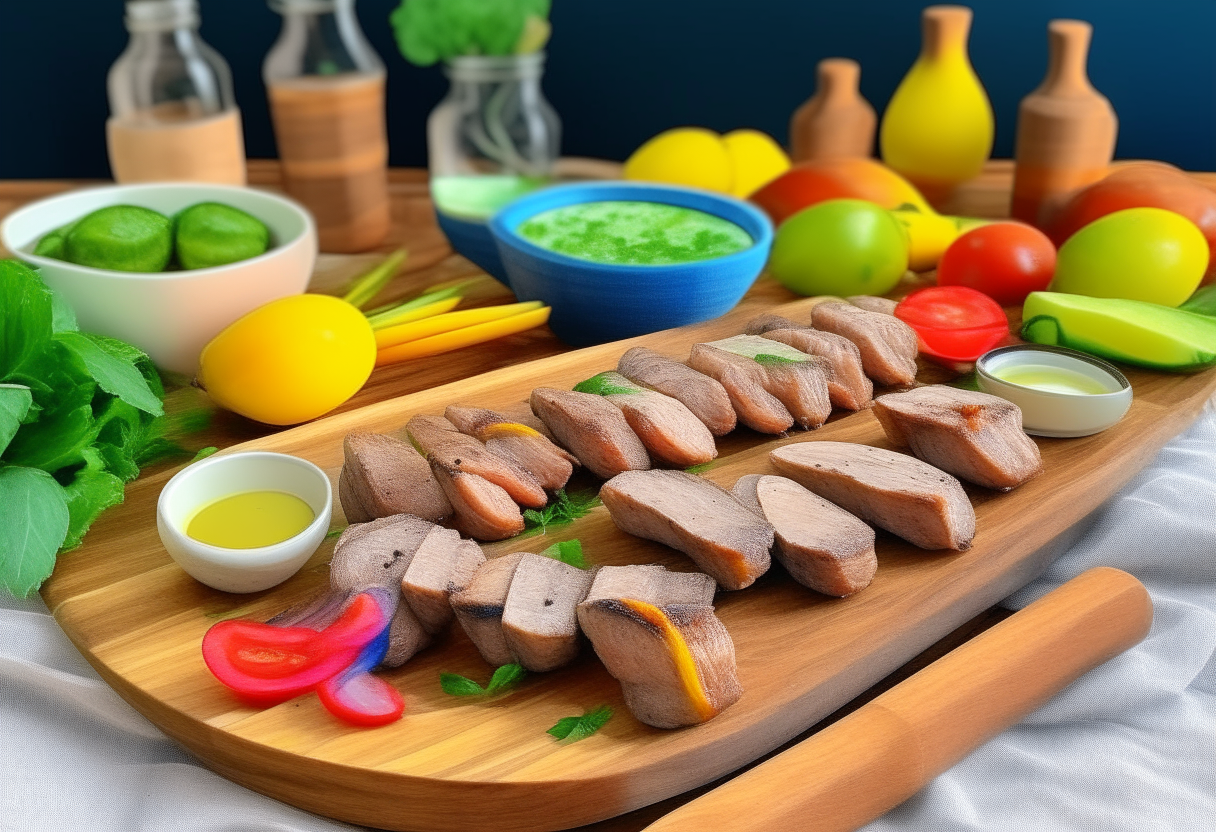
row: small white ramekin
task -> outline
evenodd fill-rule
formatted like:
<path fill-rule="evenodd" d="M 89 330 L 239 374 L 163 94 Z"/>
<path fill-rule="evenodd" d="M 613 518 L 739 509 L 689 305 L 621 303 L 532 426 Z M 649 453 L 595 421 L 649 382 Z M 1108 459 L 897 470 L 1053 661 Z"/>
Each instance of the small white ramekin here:
<path fill-rule="evenodd" d="M 324 539 L 329 530 L 332 508 L 332 489 L 329 479 L 319 467 L 309 461 L 285 454 L 252 451 L 211 457 L 188 466 L 169 480 L 160 493 L 157 508 L 157 526 L 162 542 L 172 558 L 191 576 L 212 588 L 233 593 L 247 593 L 268 589 L 290 578 L 305 564 Z M 221 498 L 238 493 L 264 490 L 281 491 L 299 496 L 312 508 L 316 517 L 305 530 L 281 543 L 257 548 L 233 549 L 210 545 L 191 538 L 185 532 L 186 526 L 199 509 Z"/>

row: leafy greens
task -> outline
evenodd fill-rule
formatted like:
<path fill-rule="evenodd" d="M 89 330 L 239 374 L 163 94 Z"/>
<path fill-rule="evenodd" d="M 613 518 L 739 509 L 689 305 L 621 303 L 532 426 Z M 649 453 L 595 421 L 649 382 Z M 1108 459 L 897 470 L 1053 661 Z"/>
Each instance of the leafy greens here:
<path fill-rule="evenodd" d="M 164 388 L 152 362 L 141 350 L 115 339 L 80 332 L 72 308 L 43 284 L 37 273 L 18 261 L 0 259 L 0 585 L 15 596 L 27 596 L 51 574 L 57 553 L 77 546 L 99 513 L 123 500 L 123 485 L 136 477 L 150 452 L 165 448 Z"/>

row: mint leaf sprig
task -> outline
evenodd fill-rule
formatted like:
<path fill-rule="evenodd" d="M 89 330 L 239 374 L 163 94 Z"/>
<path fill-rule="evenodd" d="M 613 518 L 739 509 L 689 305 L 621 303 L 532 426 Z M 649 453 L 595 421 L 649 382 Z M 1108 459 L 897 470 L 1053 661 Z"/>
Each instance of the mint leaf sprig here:
<path fill-rule="evenodd" d="M 606 705 L 602 705 L 579 716 L 563 717 L 552 727 L 546 732 L 560 741 L 571 743 L 587 738 L 595 733 L 610 720 L 614 713 L 612 708 Z"/>
<path fill-rule="evenodd" d="M 562 488 L 547 506 L 540 510 L 529 509 L 524 511 L 525 529 L 524 534 L 533 533 L 546 534 L 550 527 L 566 525 L 586 515 L 594 508 L 601 504 L 597 495 L 592 492 L 580 492 L 568 493 Z"/>
<path fill-rule="evenodd" d="M 527 674 L 523 667 L 516 663 L 501 666 L 495 670 L 487 686 L 483 687 L 473 680 L 458 674 L 440 673 L 440 684 L 445 694 L 453 696 L 489 696 L 502 693 L 519 684 Z"/>

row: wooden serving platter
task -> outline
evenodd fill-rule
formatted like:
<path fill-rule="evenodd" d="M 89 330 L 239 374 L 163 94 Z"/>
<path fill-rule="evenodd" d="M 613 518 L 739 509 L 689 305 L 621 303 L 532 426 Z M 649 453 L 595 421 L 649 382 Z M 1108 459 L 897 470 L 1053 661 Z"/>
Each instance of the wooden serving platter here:
<path fill-rule="evenodd" d="M 718 593 L 717 611 L 734 639 L 744 696 L 736 705 L 703 726 L 673 731 L 654 730 L 631 718 L 618 688 L 588 648 L 574 665 L 550 674 L 532 674 L 513 692 L 487 700 L 449 697 L 440 690 L 439 673 L 455 672 L 485 682 L 491 673 L 458 627 L 402 668 L 383 673 L 407 698 L 406 716 L 391 726 L 363 730 L 338 723 L 311 694 L 263 711 L 243 706 L 205 670 L 198 645 L 207 628 L 221 618 L 240 615 L 262 620 L 324 587 L 332 543 L 325 544 L 300 574 L 278 588 L 247 596 L 228 595 L 197 584 L 169 559 L 155 531 L 155 503 L 169 472 L 135 482 L 124 504 L 102 516 L 80 551 L 64 556 L 42 593 L 64 630 L 110 685 L 145 716 L 220 773 L 246 786 L 311 811 L 351 822 L 395 830 L 559 830 L 618 815 L 709 782 L 763 755 L 851 700 L 943 636 L 1024 585 L 1043 570 L 1070 539 L 1070 531 L 1146 464 L 1164 443 L 1191 422 L 1216 387 L 1216 372 L 1183 376 L 1131 371 L 1136 398 L 1126 419 L 1105 433 L 1076 440 L 1039 439 L 1046 473 L 1007 495 L 969 487 L 979 523 L 974 545 L 967 553 L 921 551 L 880 532 L 878 574 L 870 587 L 850 599 L 828 599 L 797 585 L 777 567 L 748 590 Z M 329 472 L 336 485 L 343 436 L 353 430 L 395 432 L 415 413 L 438 413 L 454 401 L 494 407 L 520 401 L 537 385 L 566 387 L 607 368 L 629 347 L 641 343 L 682 358 L 694 342 L 739 333 L 754 308 L 700 325 L 544 358 L 337 415 L 230 449 L 279 451 L 308 458 Z M 889 446 L 874 416 L 866 411 L 836 416 L 820 430 L 776 439 L 741 430 L 719 441 L 720 457 L 704 475 L 727 487 L 745 473 L 773 472 L 766 454 L 781 443 L 828 439 Z M 580 538 L 592 563 L 662 562 L 675 569 L 693 569 L 691 561 L 663 546 L 626 536 L 600 507 L 572 525 L 487 547 L 489 553 L 541 549 L 561 539 Z M 605 704 L 617 714 L 599 733 L 574 745 L 557 742 L 545 731 L 560 719 Z M 806 319 L 813 301 L 803 299 L 773 309 L 789 318 Z"/>

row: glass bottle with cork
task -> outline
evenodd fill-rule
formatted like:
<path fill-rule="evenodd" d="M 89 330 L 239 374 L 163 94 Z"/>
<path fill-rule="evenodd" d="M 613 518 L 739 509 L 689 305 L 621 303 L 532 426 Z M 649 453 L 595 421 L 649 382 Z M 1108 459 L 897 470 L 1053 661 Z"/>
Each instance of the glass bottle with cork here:
<path fill-rule="evenodd" d="M 283 16 L 281 35 L 265 57 L 263 70 L 286 191 L 314 213 L 321 250 L 329 252 L 354 252 L 372 248 L 384 241 L 390 227 L 390 206 L 387 185 L 387 144 L 384 109 L 385 68 L 359 27 L 352 0 L 269 0 L 269 7 Z"/>
<path fill-rule="evenodd" d="M 112 173 L 119 183 L 158 181 L 198 181 L 244 185 L 246 173 L 241 120 L 233 92 L 231 73 L 224 59 L 200 38 L 197 0 L 127 0 L 124 21 L 131 36 L 127 47 L 108 72 L 107 87 L 111 115 L 107 122 L 107 144 Z"/>

